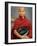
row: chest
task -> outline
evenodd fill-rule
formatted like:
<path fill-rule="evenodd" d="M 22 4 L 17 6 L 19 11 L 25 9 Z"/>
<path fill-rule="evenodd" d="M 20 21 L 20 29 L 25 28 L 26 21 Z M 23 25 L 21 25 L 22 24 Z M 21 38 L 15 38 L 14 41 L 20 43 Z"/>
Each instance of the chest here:
<path fill-rule="evenodd" d="M 17 24 L 19 25 L 17 26 L 28 26 L 29 22 L 25 19 L 21 19 L 23 20 L 19 20 Z"/>

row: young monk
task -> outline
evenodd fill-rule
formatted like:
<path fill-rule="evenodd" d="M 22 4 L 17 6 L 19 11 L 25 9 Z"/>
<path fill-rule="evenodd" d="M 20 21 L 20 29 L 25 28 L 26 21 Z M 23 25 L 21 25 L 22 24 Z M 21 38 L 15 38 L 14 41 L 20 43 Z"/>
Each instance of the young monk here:
<path fill-rule="evenodd" d="M 26 18 L 26 14 L 25 9 L 24 7 L 19 7 L 18 11 L 19 15 L 19 18 L 16 19 L 14 25 L 14 26 L 11 33 L 11 39 L 20 39 L 18 38 L 23 39 L 23 38 L 26 39 L 32 38 L 32 28 L 31 21 L 30 21 Z M 25 26 L 28 30 L 28 34 L 24 35 L 20 35 L 17 31 L 18 28 L 21 27 L 22 25 L 25 29 Z"/>

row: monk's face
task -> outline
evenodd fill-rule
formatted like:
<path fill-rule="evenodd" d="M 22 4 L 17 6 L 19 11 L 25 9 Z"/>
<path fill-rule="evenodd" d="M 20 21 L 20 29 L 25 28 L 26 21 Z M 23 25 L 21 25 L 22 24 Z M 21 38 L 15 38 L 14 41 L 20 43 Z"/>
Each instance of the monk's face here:
<path fill-rule="evenodd" d="M 24 16 L 25 15 L 25 11 L 24 7 L 20 7 L 18 11 L 19 12 L 19 16 Z"/>

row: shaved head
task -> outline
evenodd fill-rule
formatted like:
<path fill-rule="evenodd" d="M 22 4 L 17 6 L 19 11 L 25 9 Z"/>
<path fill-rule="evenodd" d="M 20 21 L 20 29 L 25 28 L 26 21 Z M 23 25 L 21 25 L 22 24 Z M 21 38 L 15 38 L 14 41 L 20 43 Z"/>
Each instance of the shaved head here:
<path fill-rule="evenodd" d="M 22 10 L 21 11 L 25 10 L 25 8 L 24 7 L 20 7 L 19 6 L 18 11 Z"/>

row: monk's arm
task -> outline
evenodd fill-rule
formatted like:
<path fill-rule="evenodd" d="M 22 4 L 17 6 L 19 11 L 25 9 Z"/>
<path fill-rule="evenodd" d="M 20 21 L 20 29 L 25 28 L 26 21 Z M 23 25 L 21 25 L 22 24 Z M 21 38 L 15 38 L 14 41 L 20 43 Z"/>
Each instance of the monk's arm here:
<path fill-rule="evenodd" d="M 18 30 L 14 30 L 14 33 L 17 37 L 22 38 L 23 38 L 22 35 L 21 35 L 16 31 Z"/>
<path fill-rule="evenodd" d="M 17 30 L 14 30 L 14 34 L 18 37 L 24 39 L 28 39 L 29 37 L 25 35 L 23 36 L 18 33 Z"/>

